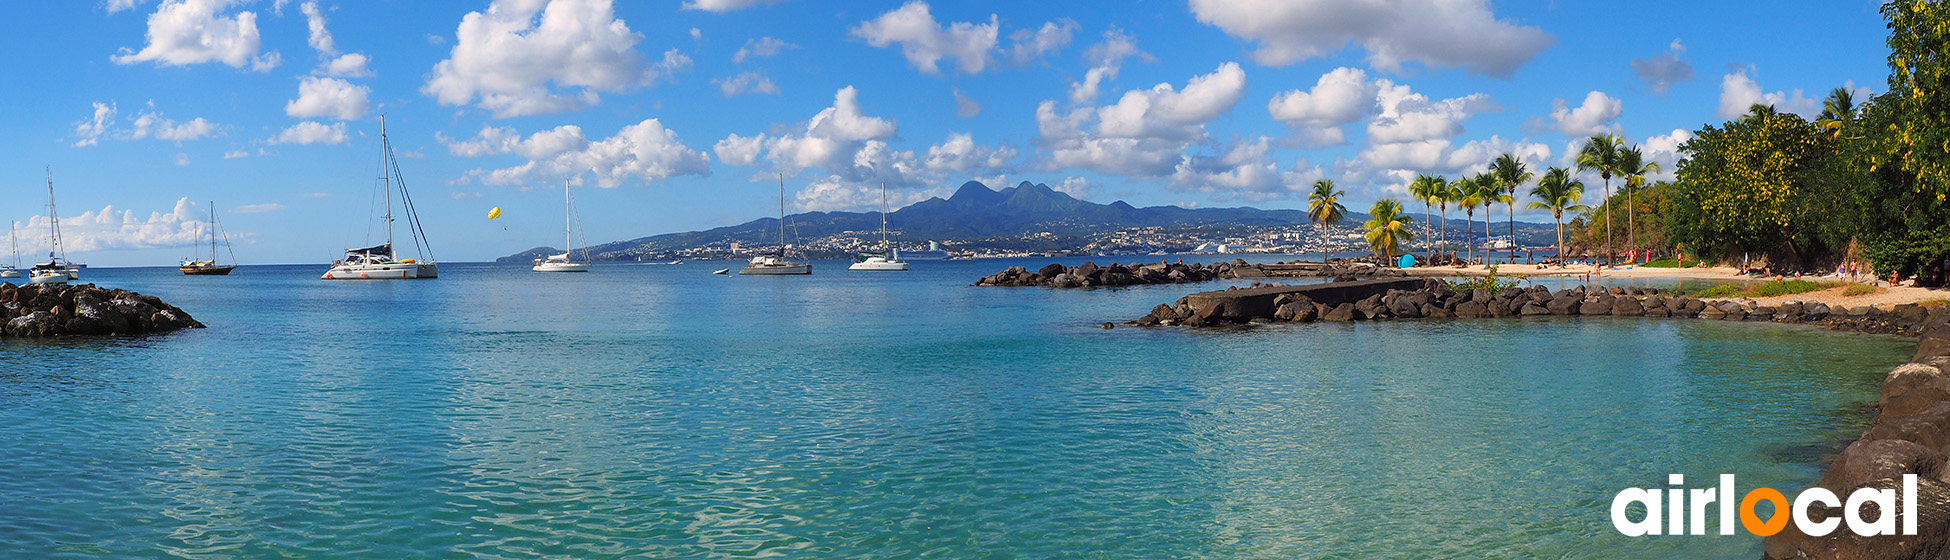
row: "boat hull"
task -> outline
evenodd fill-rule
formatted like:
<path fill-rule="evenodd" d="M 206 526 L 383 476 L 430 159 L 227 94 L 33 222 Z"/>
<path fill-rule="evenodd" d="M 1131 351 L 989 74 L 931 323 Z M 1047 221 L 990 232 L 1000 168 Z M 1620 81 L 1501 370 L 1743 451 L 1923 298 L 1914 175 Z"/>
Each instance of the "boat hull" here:
<path fill-rule="evenodd" d="M 860 271 L 904 271 L 908 270 L 908 263 L 897 261 L 883 261 L 869 260 L 855 263 L 849 266 L 849 270 Z"/>
<path fill-rule="evenodd" d="M 551 263 L 545 262 L 532 266 L 531 270 L 535 272 L 589 272 L 589 264 L 585 263 Z"/>
<path fill-rule="evenodd" d="M 767 266 L 755 265 L 747 266 L 738 273 L 741 275 L 811 275 L 811 264 L 787 264 L 785 265 L 771 265 Z"/>
<path fill-rule="evenodd" d="M 423 266 L 433 266 L 414 263 L 387 263 L 385 264 L 343 264 L 332 267 L 320 278 L 328 280 L 390 280 L 432 278 L 420 274 Z"/>
<path fill-rule="evenodd" d="M 61 272 L 47 273 L 37 272 L 29 275 L 29 282 L 32 284 L 55 284 L 53 285 L 66 284 L 70 279 L 70 274 Z"/>
<path fill-rule="evenodd" d="M 17 270 L 9 268 L 9 269 L 0 270 L 0 278 L 17 278 L 21 277 L 21 273 Z"/>
<path fill-rule="evenodd" d="M 179 270 L 186 275 L 227 275 L 235 269 L 235 266 L 202 266 L 200 267 L 179 267 Z"/>

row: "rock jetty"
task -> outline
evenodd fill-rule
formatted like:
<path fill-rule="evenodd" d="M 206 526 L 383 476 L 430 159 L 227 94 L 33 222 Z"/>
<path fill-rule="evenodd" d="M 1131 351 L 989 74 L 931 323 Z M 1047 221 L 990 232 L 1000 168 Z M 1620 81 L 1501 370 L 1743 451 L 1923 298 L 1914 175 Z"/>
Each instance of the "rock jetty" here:
<path fill-rule="evenodd" d="M 1072 268 L 1052 263 L 1032 272 L 1024 267 L 1016 266 L 976 280 L 975 285 L 982 286 L 1071 288 L 1190 283 L 1226 279 L 1291 277 L 1326 277 L 1352 280 L 1358 277 L 1389 276 L 1406 276 L 1401 270 L 1379 268 L 1371 264 L 1288 262 L 1273 264 L 1250 264 L 1240 258 L 1229 262 L 1202 264 L 1139 263 L 1099 265 L 1089 261 Z"/>
<path fill-rule="evenodd" d="M 151 296 L 120 289 L 103 289 L 92 284 L 74 285 L 52 285 L 0 283 L 0 334 L 13 337 L 33 337 L 161 333 L 186 328 L 204 328 L 202 324 L 180 309 Z"/>

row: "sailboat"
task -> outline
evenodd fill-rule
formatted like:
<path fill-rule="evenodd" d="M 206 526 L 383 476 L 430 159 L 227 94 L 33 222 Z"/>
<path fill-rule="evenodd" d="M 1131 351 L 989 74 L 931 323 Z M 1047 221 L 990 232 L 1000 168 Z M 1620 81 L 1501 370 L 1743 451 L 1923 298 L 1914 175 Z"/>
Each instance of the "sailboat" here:
<path fill-rule="evenodd" d="M 50 169 L 47 173 L 48 201 L 50 241 L 49 261 L 45 263 L 37 263 L 29 270 L 28 279 L 31 284 L 65 284 L 72 280 L 78 280 L 78 272 L 68 265 L 62 248 L 58 214 L 56 210 Z"/>
<path fill-rule="evenodd" d="M 386 201 L 385 215 L 386 243 L 379 245 L 360 248 L 346 249 L 344 258 L 334 262 L 332 267 L 320 278 L 330 280 L 392 279 L 437 279 L 437 262 L 431 258 L 428 243 L 390 145 L 385 126 L 385 116 L 381 115 L 381 137 L 382 150 L 381 175 Z M 392 190 L 398 188 L 410 235 L 417 251 L 425 260 L 397 259 L 393 244 L 393 207 Z"/>
<path fill-rule="evenodd" d="M 589 272 L 589 262 L 575 262 L 571 258 L 573 246 L 574 204 L 569 185 L 565 182 L 564 186 L 565 200 L 565 248 L 562 254 L 548 256 L 541 259 L 535 259 L 532 270 L 536 272 Z M 585 261 L 587 257 L 585 248 Z"/>
<path fill-rule="evenodd" d="M 234 249 L 231 250 L 232 265 L 218 265 L 217 260 L 217 240 L 221 229 L 215 215 L 214 202 L 212 202 L 210 212 L 210 243 L 213 251 L 209 260 L 197 260 L 195 254 L 184 260 L 178 270 L 187 275 L 227 275 L 236 268 L 235 262 Z M 226 248 L 230 248 L 226 233 L 223 237 Z"/>
<path fill-rule="evenodd" d="M 865 254 L 855 263 L 849 266 L 849 270 L 870 271 L 903 271 L 908 270 L 908 264 L 900 259 L 898 251 L 892 248 L 888 239 L 886 189 L 883 181 L 883 196 L 882 221 L 880 232 L 882 243 L 881 253 L 875 254 Z"/>
<path fill-rule="evenodd" d="M 739 275 L 811 275 L 810 263 L 789 261 L 786 257 L 786 247 L 785 202 L 783 179 L 781 174 L 780 179 L 780 239 L 778 255 L 761 255 L 753 257 L 745 268 L 740 271 Z"/>
<path fill-rule="evenodd" d="M 10 265 L 0 266 L 0 278 L 17 278 L 21 276 L 19 268 L 19 258 L 17 238 L 17 222 L 10 222 L 9 240 L 12 253 L 12 261 Z"/>

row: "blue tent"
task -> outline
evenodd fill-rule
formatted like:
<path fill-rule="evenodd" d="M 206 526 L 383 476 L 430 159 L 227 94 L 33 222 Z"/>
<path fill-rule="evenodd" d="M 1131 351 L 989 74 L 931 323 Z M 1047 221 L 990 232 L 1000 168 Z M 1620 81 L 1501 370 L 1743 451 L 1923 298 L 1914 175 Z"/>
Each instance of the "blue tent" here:
<path fill-rule="evenodd" d="M 1411 254 L 1403 254 L 1398 260 L 1398 266 L 1402 268 L 1411 268 L 1415 266 L 1416 262 L 1414 256 Z"/>

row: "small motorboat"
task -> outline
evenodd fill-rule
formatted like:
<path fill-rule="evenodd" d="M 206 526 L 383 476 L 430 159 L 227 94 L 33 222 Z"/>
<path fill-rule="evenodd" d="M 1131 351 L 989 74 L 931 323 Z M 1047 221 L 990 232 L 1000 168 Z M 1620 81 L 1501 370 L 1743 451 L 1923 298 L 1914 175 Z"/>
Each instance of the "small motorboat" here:
<path fill-rule="evenodd" d="M 719 269 L 713 272 L 714 275 L 727 275 L 731 269 L 727 268 L 722 268 L 724 269 Z"/>

